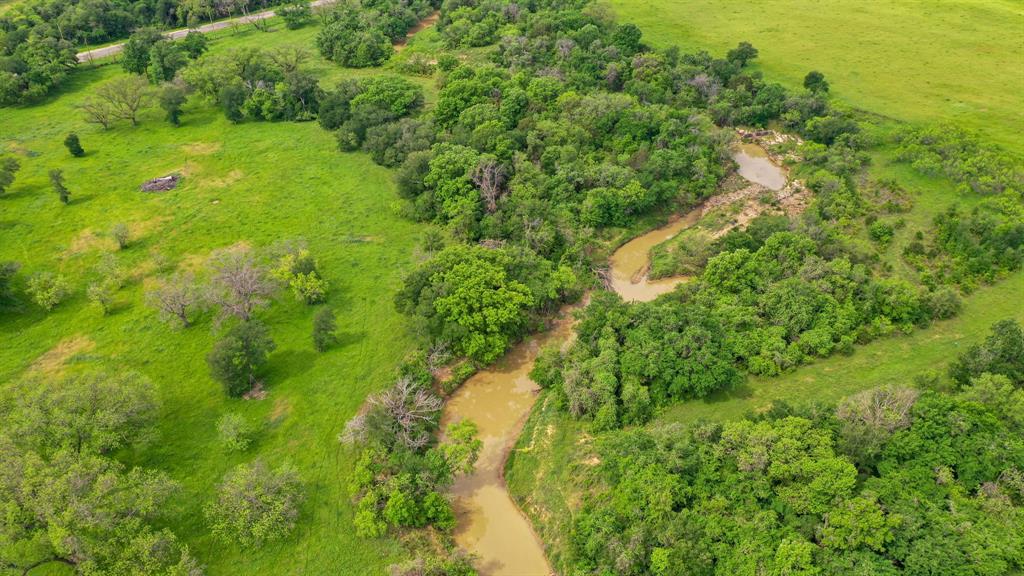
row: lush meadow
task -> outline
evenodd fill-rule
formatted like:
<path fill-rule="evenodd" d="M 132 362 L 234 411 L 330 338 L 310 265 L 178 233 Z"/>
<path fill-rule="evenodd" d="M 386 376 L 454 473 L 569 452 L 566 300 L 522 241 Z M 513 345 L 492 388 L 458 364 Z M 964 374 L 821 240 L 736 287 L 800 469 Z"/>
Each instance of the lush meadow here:
<path fill-rule="evenodd" d="M 1020 30 L 1024 29 L 1024 6 L 1010 0 L 958 1 L 926 4 L 896 0 L 864 2 L 793 0 L 754 3 L 741 0 L 612 0 L 618 17 L 642 27 L 646 40 L 658 46 L 678 45 L 685 50 L 705 50 L 720 54 L 745 39 L 760 50 L 760 58 L 753 64 L 769 78 L 797 87 L 809 69 L 823 71 L 833 87 L 834 96 L 852 106 L 895 119 L 922 122 L 948 121 L 978 132 L 1019 155 L 1024 154 L 1024 141 L 1019 137 L 1024 126 L 1024 60 Z"/>
<path fill-rule="evenodd" d="M 169 125 L 158 108 L 144 112 L 136 128 L 124 122 L 106 131 L 84 123 L 76 107 L 97 85 L 124 74 L 117 64 L 84 68 L 44 104 L 0 111 L 2 152 L 14 153 L 23 165 L 16 182 L 0 200 L 0 260 L 20 261 L 24 276 L 51 270 L 70 280 L 72 295 L 48 314 L 25 300 L 22 311 L 0 316 L 4 345 L 0 350 L 0 381 L 38 374 L 103 370 L 112 373 L 134 370 L 156 383 L 162 403 L 158 438 L 125 457 L 127 462 L 167 471 L 184 488 L 173 501 L 172 526 L 213 574 L 308 574 L 325 573 L 376 574 L 402 554 L 389 539 L 358 539 L 353 535 L 347 485 L 352 457 L 336 438 L 368 394 L 389 384 L 395 367 L 414 344 L 406 323 L 393 308 L 392 295 L 412 263 L 424 228 L 402 217 L 391 174 L 362 154 L 339 154 L 334 138 L 315 123 L 229 123 L 214 106 L 195 98 L 185 107 L 180 128 Z M 144 289 L 175 268 L 199 270 L 212 251 L 243 244 L 260 250 L 280 241 L 304 239 L 331 287 L 326 304 L 338 314 L 339 344 L 322 354 L 315 351 L 309 334 L 315 309 L 298 303 L 285 291 L 262 316 L 277 344 L 265 376 L 269 395 L 262 402 L 230 399 L 210 376 L 205 357 L 215 339 L 210 313 L 185 330 L 167 325 L 144 302 Z M 294 464 L 308 485 L 299 528 L 291 538 L 244 552 L 212 540 L 200 511 L 225 470 L 255 457 Z M 96 266 L 111 253 L 128 278 L 107 315 L 88 302 L 84 292 Z M 241 46 L 308 46 L 315 29 L 265 33 L 244 29 L 216 34 L 212 51 Z M 225 452 L 217 440 L 216 422 L 226 412 L 237 412 L 258 425 L 253 447 L 243 454 Z M 172 173 L 184 176 L 177 190 L 153 193 L 139 192 L 141 182 Z M 62 168 L 72 198 L 63 206 L 50 188 L 47 171 Z M 61 143 L 69 131 L 77 132 L 87 154 L 73 159 Z M 331 86 L 344 72 L 316 57 L 310 62 Z M 119 251 L 109 232 L 121 222 L 130 230 L 129 247 Z"/>

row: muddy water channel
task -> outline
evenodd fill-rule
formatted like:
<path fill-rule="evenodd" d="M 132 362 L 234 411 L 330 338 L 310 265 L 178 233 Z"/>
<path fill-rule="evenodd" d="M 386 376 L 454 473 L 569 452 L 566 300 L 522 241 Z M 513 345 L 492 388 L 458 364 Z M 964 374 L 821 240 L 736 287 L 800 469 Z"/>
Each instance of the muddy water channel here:
<path fill-rule="evenodd" d="M 543 545 L 527 519 L 508 494 L 503 476 L 505 462 L 521 431 L 536 399 L 539 388 L 529 377 L 535 358 L 542 347 L 550 343 L 567 343 L 572 335 L 572 312 L 577 306 L 565 306 L 550 329 L 517 345 L 499 362 L 469 379 L 451 396 L 445 406 L 442 427 L 462 419 L 470 419 L 478 425 L 483 447 L 474 473 L 459 480 L 453 487 L 458 524 L 454 538 L 461 548 L 478 556 L 478 568 L 481 576 L 544 576 L 553 573 L 544 553 Z M 687 278 L 648 279 L 649 250 L 698 222 L 703 212 L 702 206 L 666 225 L 633 239 L 618 249 L 610 259 L 611 287 L 627 301 L 648 301 L 671 290 Z M 734 158 L 740 166 L 740 174 L 749 180 L 775 190 L 786 185 L 786 173 L 768 159 L 767 154 L 754 144 L 736 147 Z"/>
<path fill-rule="evenodd" d="M 553 573 L 545 557 L 543 546 L 529 522 L 508 494 L 503 476 L 505 460 L 516 441 L 535 401 L 539 388 L 528 376 L 541 347 L 553 342 L 567 342 L 571 336 L 573 306 L 565 306 L 548 331 L 518 344 L 496 364 L 467 380 L 446 403 L 442 426 L 466 418 L 477 423 L 483 446 L 473 474 L 459 479 L 453 487 L 458 525 L 455 532 L 455 540 L 461 548 L 478 556 L 477 568 L 482 576 L 544 576 Z"/>
<path fill-rule="evenodd" d="M 664 226 L 634 238 L 617 249 L 610 258 L 610 286 L 626 301 L 643 302 L 650 301 L 662 294 L 672 291 L 675 287 L 690 278 L 684 276 L 656 279 L 651 279 L 647 276 L 650 265 L 649 253 L 652 248 L 672 238 L 685 229 L 698 223 L 706 207 L 702 205 Z M 739 165 L 738 174 L 748 181 L 776 191 L 781 190 L 786 186 L 788 179 L 785 169 L 772 162 L 766 151 L 757 144 L 745 143 L 734 146 L 732 159 Z"/>

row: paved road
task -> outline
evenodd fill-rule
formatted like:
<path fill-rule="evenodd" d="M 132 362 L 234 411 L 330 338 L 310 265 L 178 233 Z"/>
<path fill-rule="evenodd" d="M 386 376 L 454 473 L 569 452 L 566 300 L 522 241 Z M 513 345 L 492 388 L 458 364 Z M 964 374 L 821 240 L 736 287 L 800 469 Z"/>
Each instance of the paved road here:
<path fill-rule="evenodd" d="M 246 16 L 209 23 L 193 29 L 188 28 L 171 31 L 163 35 L 171 40 L 185 37 L 189 32 L 194 30 L 202 33 L 206 33 L 226 28 L 231 26 L 250 23 L 275 16 L 275 10 L 268 10 Z M 77 53 L 78 62 L 82 63 L 114 55 L 123 51 L 124 42 Z M 337 0 L 315 0 L 309 3 L 313 8 L 335 2 Z"/>

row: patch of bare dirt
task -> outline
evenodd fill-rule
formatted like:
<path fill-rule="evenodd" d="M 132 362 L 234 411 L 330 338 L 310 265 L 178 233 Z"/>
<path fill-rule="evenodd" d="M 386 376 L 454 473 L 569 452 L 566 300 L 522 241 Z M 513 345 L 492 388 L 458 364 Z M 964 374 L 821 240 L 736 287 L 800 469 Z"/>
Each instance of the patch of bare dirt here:
<path fill-rule="evenodd" d="M 269 417 L 272 423 L 277 423 L 289 416 L 292 410 L 292 405 L 286 398 L 280 397 L 275 400 Z"/>
<path fill-rule="evenodd" d="M 215 188 L 224 188 L 236 183 L 244 177 L 244 173 L 240 170 L 234 169 L 224 176 L 220 178 L 212 178 L 203 182 L 207 186 Z"/>
<path fill-rule="evenodd" d="M 426 18 L 422 20 L 410 29 L 407 33 L 406 37 L 395 42 L 393 45 L 395 51 L 399 52 L 405 48 L 411 38 L 423 30 L 434 25 L 439 19 L 440 11 L 435 11 Z"/>
<path fill-rule="evenodd" d="M 81 353 L 89 352 L 95 348 L 95 342 L 87 336 L 81 335 L 76 335 L 63 340 L 51 349 L 43 354 L 34 361 L 29 370 L 45 374 L 52 374 L 60 372 L 68 360 Z"/>
<path fill-rule="evenodd" d="M 222 142 L 194 142 L 182 145 L 182 150 L 188 154 L 199 155 L 207 155 L 215 153 L 222 149 Z"/>
<path fill-rule="evenodd" d="M 252 389 L 244 394 L 242 398 L 246 400 L 260 400 L 265 399 L 267 395 L 267 391 L 263 387 L 262 383 L 257 383 Z"/>
<path fill-rule="evenodd" d="M 70 256 L 80 254 L 88 251 L 97 249 L 109 251 L 116 250 L 117 246 L 116 242 L 108 235 L 100 233 L 90 228 L 84 228 L 73 238 L 66 251 L 66 256 Z"/>
<path fill-rule="evenodd" d="M 791 149 L 802 144 L 803 140 L 794 135 L 781 133 L 774 130 L 748 130 L 737 127 L 736 132 L 742 141 L 755 143 L 762 147 L 767 153 L 771 161 L 781 166 L 786 161 L 800 161 L 799 155 L 791 151 L 780 152 L 780 149 Z"/>
<path fill-rule="evenodd" d="M 741 189 L 709 198 L 703 206 L 702 218 L 713 210 L 739 205 L 738 210 L 727 224 L 711 232 L 712 239 L 716 239 L 737 228 L 743 229 L 754 219 L 765 214 L 784 214 L 790 217 L 797 216 L 805 210 L 811 201 L 811 193 L 801 181 L 794 180 L 789 182 L 784 188 L 778 191 L 773 191 L 759 184 L 751 184 Z"/>

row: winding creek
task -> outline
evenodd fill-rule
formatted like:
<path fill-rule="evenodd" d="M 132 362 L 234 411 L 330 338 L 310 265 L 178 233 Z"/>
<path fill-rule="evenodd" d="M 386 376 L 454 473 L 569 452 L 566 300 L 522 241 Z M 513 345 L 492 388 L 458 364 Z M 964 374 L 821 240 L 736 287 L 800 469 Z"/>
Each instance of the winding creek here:
<path fill-rule="evenodd" d="M 550 343 L 568 343 L 572 336 L 572 312 L 580 305 L 569 305 L 562 308 L 549 330 L 521 342 L 497 363 L 467 380 L 446 402 L 441 427 L 462 419 L 470 419 L 478 425 L 483 446 L 474 473 L 457 481 L 453 488 L 458 523 L 454 537 L 460 548 L 476 555 L 480 576 L 544 576 L 554 573 L 545 556 L 543 544 L 527 519 L 508 494 L 503 475 L 507 455 L 514 445 L 534 404 L 540 388 L 528 377 L 540 348 Z M 687 277 L 648 280 L 649 250 L 699 221 L 704 209 L 700 206 L 666 225 L 631 240 L 620 247 L 610 258 L 610 287 L 628 301 L 648 301 L 670 291 Z M 733 157 L 739 166 L 739 174 L 748 180 L 774 190 L 782 189 L 787 181 L 786 171 L 769 160 L 767 153 L 755 144 L 742 144 L 735 147 Z"/>

